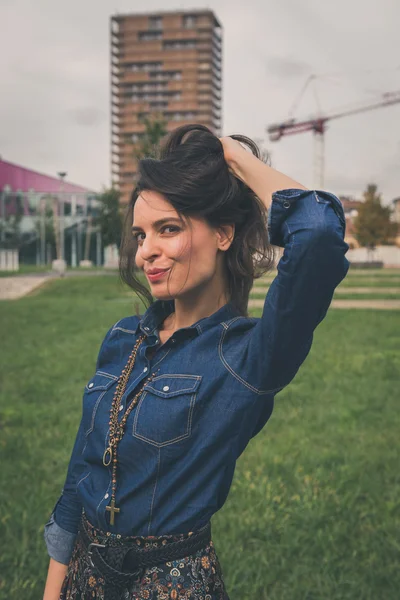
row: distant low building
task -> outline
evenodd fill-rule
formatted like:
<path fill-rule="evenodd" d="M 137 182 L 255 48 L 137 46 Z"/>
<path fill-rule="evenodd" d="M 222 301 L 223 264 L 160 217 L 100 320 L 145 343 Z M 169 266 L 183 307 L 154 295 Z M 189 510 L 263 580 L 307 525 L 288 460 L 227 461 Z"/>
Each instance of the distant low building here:
<path fill-rule="evenodd" d="M 358 214 L 358 210 L 362 202 L 351 197 L 347 196 L 339 196 L 343 206 L 346 220 L 346 233 L 345 240 L 349 245 L 351 249 L 360 247 L 360 245 L 356 238 L 354 234 L 354 221 Z"/>
<path fill-rule="evenodd" d="M 0 159 L 0 247 L 7 248 L 12 240 L 12 224 L 18 214 L 19 223 L 18 228 L 19 232 L 18 245 L 21 261 L 49 264 L 54 257 L 54 249 L 49 232 L 45 232 L 52 220 L 48 215 L 55 211 L 62 248 L 62 252 L 69 264 L 76 266 L 79 260 L 88 254 L 98 263 L 100 252 L 100 242 L 91 240 L 95 231 L 91 223 L 96 214 L 98 203 L 95 190 L 71 183 L 61 177 L 53 177 L 13 163 Z M 89 223 L 90 235 L 86 235 Z M 85 243 L 90 248 L 85 252 Z M 86 243 L 86 237 L 90 238 Z"/>
<path fill-rule="evenodd" d="M 398 225 L 398 227 L 396 239 L 396 245 L 400 247 L 400 197 L 397 197 L 392 201 L 393 205 L 393 219 Z"/>
<path fill-rule="evenodd" d="M 355 235 L 354 221 L 358 214 L 358 210 L 363 201 L 354 199 L 354 198 L 347 196 L 339 196 L 343 206 L 346 220 L 346 233 L 345 240 L 349 245 L 350 249 L 360 248 L 360 245 Z M 400 197 L 393 200 L 393 212 L 392 219 L 399 224 L 398 231 L 395 242 L 396 245 L 400 247 Z"/>

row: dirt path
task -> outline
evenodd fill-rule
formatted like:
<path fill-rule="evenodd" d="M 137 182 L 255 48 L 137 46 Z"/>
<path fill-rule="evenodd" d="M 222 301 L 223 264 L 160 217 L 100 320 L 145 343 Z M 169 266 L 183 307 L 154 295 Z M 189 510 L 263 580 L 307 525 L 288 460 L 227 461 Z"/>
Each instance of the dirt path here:
<path fill-rule="evenodd" d="M 42 274 L 44 275 L 17 276 L 0 278 L 0 300 L 11 300 L 23 297 L 42 285 L 55 276 Z M 358 299 L 348 300 L 334 299 L 331 304 L 331 308 L 359 309 L 370 309 L 387 310 L 400 309 L 400 300 L 366 300 Z M 395 292 L 399 290 L 395 288 L 354 288 L 350 291 L 349 289 L 342 288 L 339 293 L 352 293 L 354 289 L 363 290 L 354 293 L 380 293 L 392 293 L 387 290 Z M 249 304 L 249 308 L 262 308 L 264 304 L 264 299 L 250 299 Z M 265 293 L 269 288 L 256 288 L 261 293 Z"/>
<path fill-rule="evenodd" d="M 333 300 L 331 304 L 331 308 L 354 309 L 366 309 L 389 310 L 400 310 L 400 300 L 360 300 L 356 299 L 354 300 Z M 264 303 L 264 299 L 254 299 L 249 301 L 249 308 L 263 308 Z"/>
<path fill-rule="evenodd" d="M 28 294 L 40 286 L 50 278 L 45 275 L 42 276 L 17 276 L 0 278 L 0 300 L 11 300 L 20 298 Z"/>
<path fill-rule="evenodd" d="M 399 294 L 399 300 L 400 298 L 400 287 L 360 287 L 340 286 L 335 290 L 335 294 L 377 294 L 375 295 L 383 294 L 381 295 L 390 294 Z M 267 286 L 254 286 L 251 293 L 262 293 L 267 294 L 269 287 Z"/>

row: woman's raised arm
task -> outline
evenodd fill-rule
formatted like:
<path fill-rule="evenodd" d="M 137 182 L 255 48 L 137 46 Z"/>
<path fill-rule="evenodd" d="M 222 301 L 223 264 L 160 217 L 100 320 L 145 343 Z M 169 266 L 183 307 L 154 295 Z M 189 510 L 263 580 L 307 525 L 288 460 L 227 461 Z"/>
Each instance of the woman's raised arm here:
<path fill-rule="evenodd" d="M 244 369 L 248 374 L 248 382 L 260 394 L 275 394 L 291 381 L 310 350 L 315 329 L 325 316 L 330 304 L 335 288 L 346 275 L 349 264 L 345 256 L 349 246 L 344 242 L 345 219 L 342 205 L 337 197 L 327 192 L 309 190 L 289 177 L 269 167 L 245 149 L 236 141 L 229 138 L 222 138 L 225 159 L 233 173 L 252 189 L 268 210 L 268 224 L 269 240 L 272 245 L 284 248 L 284 252 L 277 268 L 277 276 L 272 283 L 266 296 L 261 318 L 252 331 L 247 343 L 242 339 L 243 358 L 237 352 L 235 365 L 230 365 L 234 371 L 239 372 Z M 228 342 L 231 333 L 228 328 L 224 339 Z M 240 361 L 246 361 L 246 368 Z"/>
<path fill-rule="evenodd" d="M 272 195 L 275 191 L 291 188 L 306 190 L 305 187 L 288 176 L 270 167 L 263 162 L 246 149 L 237 141 L 229 137 L 220 138 L 224 151 L 224 158 L 234 175 L 243 181 L 258 197 L 268 210 L 272 202 Z"/>

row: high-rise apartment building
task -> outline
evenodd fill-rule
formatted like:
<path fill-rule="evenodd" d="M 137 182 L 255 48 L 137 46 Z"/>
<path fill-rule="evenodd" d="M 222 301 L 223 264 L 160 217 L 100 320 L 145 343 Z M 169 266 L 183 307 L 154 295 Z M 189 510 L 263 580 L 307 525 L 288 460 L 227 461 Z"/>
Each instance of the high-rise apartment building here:
<path fill-rule="evenodd" d="M 200 123 L 206 125 L 216 134 L 221 134 L 222 26 L 211 10 L 189 12 L 171 12 L 144 14 L 115 15 L 111 19 L 111 144 L 112 181 L 121 189 L 123 201 L 127 201 L 132 188 L 136 167 L 132 146 L 138 142 L 145 129 L 142 119 L 154 113 L 162 113 L 167 123 L 167 130 L 170 131 L 180 125 L 190 123 Z"/>

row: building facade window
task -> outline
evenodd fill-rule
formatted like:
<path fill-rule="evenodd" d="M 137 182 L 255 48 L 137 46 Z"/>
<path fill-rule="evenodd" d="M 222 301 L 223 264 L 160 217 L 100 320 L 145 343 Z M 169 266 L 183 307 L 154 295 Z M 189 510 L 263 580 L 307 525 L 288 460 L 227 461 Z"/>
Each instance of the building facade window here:
<path fill-rule="evenodd" d="M 138 37 L 140 41 L 153 41 L 162 39 L 162 32 L 139 32 Z"/>
<path fill-rule="evenodd" d="M 183 17 L 183 27 L 187 29 L 195 28 L 196 26 L 197 21 L 195 16 L 190 15 L 186 15 L 184 16 Z"/>
<path fill-rule="evenodd" d="M 163 44 L 164 49 L 168 50 L 185 49 L 196 48 L 196 40 L 180 40 L 176 41 L 164 41 Z"/>
<path fill-rule="evenodd" d="M 140 63 L 131 63 L 127 68 L 134 72 L 154 72 L 161 71 L 162 69 L 162 62 L 144 62 Z"/>
<path fill-rule="evenodd" d="M 158 30 L 162 29 L 162 17 L 149 17 L 149 29 L 152 30 Z"/>

